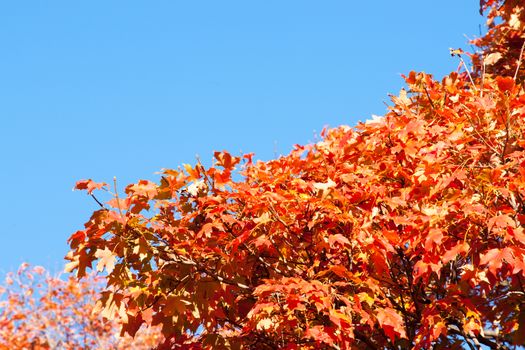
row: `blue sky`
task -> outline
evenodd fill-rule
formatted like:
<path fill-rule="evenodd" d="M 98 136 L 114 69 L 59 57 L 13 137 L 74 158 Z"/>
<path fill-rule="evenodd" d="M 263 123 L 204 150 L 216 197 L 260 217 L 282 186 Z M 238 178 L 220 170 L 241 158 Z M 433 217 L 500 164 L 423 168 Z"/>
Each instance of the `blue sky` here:
<path fill-rule="evenodd" d="M 403 84 L 399 74 L 421 69 L 440 77 L 457 68 L 458 62 L 448 54 L 449 47 L 468 47 L 465 36 L 476 37 L 484 22 L 478 11 L 478 1 L 374 1 L 317 1 L 301 0 L 227 1 L 98 1 L 82 2 L 60 1 L 13 1 L 0 3 L 0 153 L 2 164 L 0 172 L 0 236 L 0 274 L 14 269 L 23 261 L 43 265 L 55 271 L 62 269 L 68 235 L 81 228 L 97 204 L 83 193 L 71 191 L 76 180 L 89 178 L 110 183 L 115 175 L 121 187 L 140 179 L 157 180 L 156 172 L 163 168 L 175 168 L 183 163 L 194 163 L 196 154 L 208 162 L 214 150 L 226 149 L 234 153 L 255 152 L 257 159 L 268 159 L 288 152 L 295 143 L 304 144 L 315 140 L 315 135 L 325 126 L 352 125 L 375 114 L 384 115 L 388 93 L 397 93 Z"/>

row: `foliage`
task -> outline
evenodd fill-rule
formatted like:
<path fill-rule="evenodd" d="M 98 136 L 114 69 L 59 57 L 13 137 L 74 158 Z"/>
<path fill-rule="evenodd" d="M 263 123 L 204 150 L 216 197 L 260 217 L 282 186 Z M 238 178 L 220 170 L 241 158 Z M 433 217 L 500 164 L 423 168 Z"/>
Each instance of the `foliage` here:
<path fill-rule="evenodd" d="M 525 9 L 521 0 L 480 0 L 481 7 L 480 11 L 487 11 L 487 22 L 488 32 L 483 36 L 472 41 L 474 45 L 478 46 L 481 50 L 472 55 L 473 62 L 480 76 L 485 71 L 490 74 L 502 76 L 511 76 L 517 79 L 520 84 L 525 76 L 524 65 L 518 65 L 523 54 L 524 44 L 523 35 L 525 28 Z M 516 73 L 519 66 L 520 74 Z"/>
<path fill-rule="evenodd" d="M 128 336 L 119 337 L 120 326 L 114 321 L 104 320 L 101 316 L 94 313 L 94 307 L 98 297 L 98 291 L 101 287 L 102 279 L 91 275 L 79 281 L 72 277 L 66 280 L 51 276 L 40 266 L 31 267 L 27 264 L 22 264 L 16 274 L 10 272 L 6 277 L 4 285 L 0 287 L 0 349 L 105 349 L 150 349 L 162 340 L 158 330 L 152 329 L 142 329 L 134 339 Z"/>
<path fill-rule="evenodd" d="M 101 296 L 105 310 L 117 310 L 125 331 L 132 335 L 142 324 L 162 326 L 167 341 L 160 347 L 289 349 L 476 348 L 481 344 L 498 350 L 525 343 L 525 129 L 525 94 L 519 56 L 525 36 L 519 1 L 482 1 L 483 9 L 488 10 L 489 32 L 475 42 L 482 50 L 473 56 L 474 72 L 453 72 L 438 82 L 429 74 L 412 72 L 405 78 L 408 89 L 393 97 L 387 114 L 352 128 L 343 126 L 323 132 L 320 143 L 297 147 L 288 155 L 265 162 L 253 162 L 251 155 L 235 157 L 226 152 L 215 152 L 215 163 L 210 167 L 184 165 L 184 169 L 164 170 L 159 184 L 144 180 L 126 187 L 124 197 L 116 193 L 106 206 L 94 212 L 84 229 L 72 234 L 68 268 L 82 277 L 95 262 L 97 270 L 107 272 L 110 289 Z M 86 180 L 77 183 L 77 188 L 91 191 L 110 188 L 104 184 Z M 241 180 L 231 178 L 240 168 Z"/>

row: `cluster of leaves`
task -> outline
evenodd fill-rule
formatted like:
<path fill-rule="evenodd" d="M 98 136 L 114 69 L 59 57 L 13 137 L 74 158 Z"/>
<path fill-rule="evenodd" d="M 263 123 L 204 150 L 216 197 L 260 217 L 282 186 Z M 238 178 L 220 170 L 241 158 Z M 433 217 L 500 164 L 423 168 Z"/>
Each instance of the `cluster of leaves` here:
<path fill-rule="evenodd" d="M 474 64 L 478 69 L 480 76 L 485 72 L 500 76 L 512 76 L 522 84 L 525 74 L 525 66 L 518 63 L 521 62 L 524 48 L 524 39 L 523 34 L 525 30 L 525 7 L 522 0 L 480 0 L 480 13 L 487 12 L 487 26 L 488 30 L 485 35 L 471 42 L 481 49 L 471 56 Z M 516 73 L 518 66 L 521 71 L 519 75 Z"/>
<path fill-rule="evenodd" d="M 10 350 L 17 349 L 65 349 L 140 349 L 150 349 L 163 340 L 159 330 L 153 329 L 141 329 L 134 339 L 129 336 L 119 337 L 120 327 L 116 322 L 105 319 L 93 312 L 97 301 L 99 297 L 98 292 L 102 286 L 103 279 L 92 275 L 79 281 L 72 277 L 66 280 L 51 276 L 40 266 L 31 267 L 27 264 L 22 264 L 16 273 L 9 273 L 6 277 L 4 285 L 0 287 L 0 349 Z"/>
<path fill-rule="evenodd" d="M 525 93 L 513 46 L 505 51 L 497 47 L 502 56 L 493 62 L 491 72 L 480 63 L 473 74 L 453 73 L 438 81 L 428 74 L 412 72 L 405 77 L 408 89 L 393 97 L 388 114 L 352 128 L 343 126 L 323 132 L 321 142 L 307 146 L 297 146 L 290 154 L 271 161 L 253 163 L 251 155 L 235 157 L 226 152 L 215 152 L 215 163 L 210 167 L 186 165 L 182 170 L 164 170 L 159 184 L 144 180 L 126 187 L 124 197 L 117 194 L 106 205 L 95 211 L 83 229 L 71 235 L 68 270 L 75 270 L 80 278 L 95 264 L 98 271 L 107 271 L 109 288 L 101 298 L 105 314 L 117 313 L 126 332 L 132 335 L 144 324 L 161 326 L 166 339 L 160 348 L 195 348 L 320 349 L 478 348 L 480 344 L 498 350 L 525 343 Z M 479 45 L 490 53 L 491 40 L 502 25 L 512 26 L 522 41 L 525 37 L 517 1 L 481 1 L 484 8 L 490 8 L 489 19 L 500 16 L 504 24 L 493 24 Z M 108 185 L 84 179 L 75 186 L 93 195 L 93 190 L 108 189 Z M 501 74 L 512 68 L 517 74 Z M 240 180 L 231 177 L 239 170 Z"/>

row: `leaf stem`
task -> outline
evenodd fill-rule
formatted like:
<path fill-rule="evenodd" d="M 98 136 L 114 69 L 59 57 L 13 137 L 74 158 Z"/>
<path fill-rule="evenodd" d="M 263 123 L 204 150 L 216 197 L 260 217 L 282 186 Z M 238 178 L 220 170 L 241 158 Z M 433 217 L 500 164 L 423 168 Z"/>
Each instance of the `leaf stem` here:
<path fill-rule="evenodd" d="M 120 206 L 120 202 L 118 194 L 117 183 L 116 176 L 114 176 L 113 181 L 114 183 L 115 197 L 117 201 L 117 206 L 120 216 L 123 217 L 122 211 Z"/>

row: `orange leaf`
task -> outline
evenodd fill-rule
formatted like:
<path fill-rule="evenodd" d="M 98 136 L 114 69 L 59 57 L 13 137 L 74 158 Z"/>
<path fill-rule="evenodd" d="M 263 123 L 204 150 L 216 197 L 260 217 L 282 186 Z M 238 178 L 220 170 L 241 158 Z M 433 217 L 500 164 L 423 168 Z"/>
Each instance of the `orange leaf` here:
<path fill-rule="evenodd" d="M 342 246 L 348 245 L 349 246 L 350 245 L 350 241 L 344 236 L 341 234 L 335 234 L 329 236 L 328 239 L 330 247 L 335 247 L 335 245 L 336 243 Z"/>
<path fill-rule="evenodd" d="M 90 194 L 96 189 L 101 189 L 107 186 L 107 184 L 105 183 L 97 183 L 93 181 L 90 179 L 86 180 L 83 180 L 77 181 L 75 186 L 74 189 L 81 190 L 87 190 L 88 194 Z"/>
<path fill-rule="evenodd" d="M 495 248 L 488 251 L 480 256 L 480 265 L 486 265 L 491 273 L 495 276 L 497 276 L 497 272 L 502 266 L 504 262 L 506 262 L 512 265 L 514 264 L 514 257 L 510 248 L 499 249 Z"/>
<path fill-rule="evenodd" d="M 156 184 L 150 181 L 146 180 L 140 180 L 137 184 L 129 185 L 126 189 L 126 193 L 130 193 L 135 194 L 139 196 L 143 196 L 149 199 L 153 199 L 157 194 L 157 188 Z"/>

